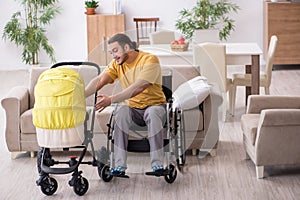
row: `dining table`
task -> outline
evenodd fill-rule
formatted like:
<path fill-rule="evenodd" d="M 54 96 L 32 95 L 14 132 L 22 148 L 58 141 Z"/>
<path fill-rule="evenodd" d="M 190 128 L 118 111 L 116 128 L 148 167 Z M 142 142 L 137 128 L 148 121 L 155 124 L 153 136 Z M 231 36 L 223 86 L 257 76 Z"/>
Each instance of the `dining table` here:
<path fill-rule="evenodd" d="M 249 95 L 254 94 L 259 94 L 260 81 L 260 56 L 263 52 L 257 43 L 253 42 L 245 42 L 241 43 L 223 43 L 226 47 L 226 66 L 234 65 L 238 65 L 245 66 L 245 73 L 251 73 L 251 87 L 246 87 L 246 104 Z M 193 47 L 194 46 L 190 45 L 187 51 L 172 51 L 170 44 L 157 44 L 153 45 L 143 45 L 139 46 L 140 50 L 154 54 L 158 57 L 161 65 L 183 65 L 181 66 L 190 65 L 194 65 L 194 58 Z M 197 45 L 196 43 L 192 45 Z"/>

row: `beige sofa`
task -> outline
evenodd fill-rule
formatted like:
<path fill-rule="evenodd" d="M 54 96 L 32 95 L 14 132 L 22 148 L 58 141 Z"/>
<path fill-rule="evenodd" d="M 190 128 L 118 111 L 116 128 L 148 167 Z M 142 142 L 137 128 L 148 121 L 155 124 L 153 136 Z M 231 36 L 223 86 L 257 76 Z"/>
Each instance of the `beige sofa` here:
<path fill-rule="evenodd" d="M 251 95 L 248 100 L 247 112 L 241 117 L 241 127 L 243 131 L 243 141 L 247 159 L 251 158 L 255 165 L 257 178 L 264 178 L 264 166 L 287 164 L 300 164 L 300 96 L 287 96 Z"/>
<path fill-rule="evenodd" d="M 32 123 L 32 110 L 34 103 L 34 87 L 40 74 L 48 68 L 37 68 L 33 67 L 31 73 L 29 87 L 21 86 L 14 87 L 5 98 L 2 99 L 1 104 L 5 111 L 6 119 L 5 136 L 8 149 L 11 153 L 11 157 L 15 158 L 19 152 L 29 151 L 33 157 L 35 152 L 38 150 L 35 128 Z M 187 145 L 188 149 L 192 149 L 195 155 L 197 149 L 201 149 L 202 144 L 206 135 L 207 129 L 210 123 L 211 113 L 211 99 L 209 95 L 200 106 L 202 111 L 198 108 L 190 110 L 184 112 L 186 136 Z M 172 82 L 174 90 L 182 83 L 194 77 L 199 75 L 198 68 L 191 66 L 164 66 L 162 71 L 171 69 L 173 76 Z M 105 137 L 103 137 L 107 130 L 107 124 L 112 107 L 108 107 L 101 113 L 96 112 L 95 133 L 94 141 L 96 149 L 100 145 L 106 144 Z M 86 85 L 94 76 L 96 71 L 86 68 L 76 70 L 82 75 Z M 101 92 L 108 94 L 115 90 L 114 85 L 105 86 Z M 93 106 L 93 97 L 87 98 L 87 106 Z M 216 144 L 211 152 L 211 154 L 215 154 Z"/>

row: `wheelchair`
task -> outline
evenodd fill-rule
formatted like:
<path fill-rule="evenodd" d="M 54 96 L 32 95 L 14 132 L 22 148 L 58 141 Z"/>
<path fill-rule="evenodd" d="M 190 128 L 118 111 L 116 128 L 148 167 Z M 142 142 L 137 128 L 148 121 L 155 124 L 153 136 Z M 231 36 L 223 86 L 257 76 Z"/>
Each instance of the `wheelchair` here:
<path fill-rule="evenodd" d="M 55 160 L 51 154 L 51 147 L 46 147 L 39 144 L 40 147 L 38 151 L 37 158 L 37 165 L 39 176 L 40 176 L 36 183 L 44 194 L 49 196 L 54 194 L 58 188 L 58 184 L 55 178 L 51 177 L 50 174 L 67 174 L 72 173 L 72 177 L 69 184 L 73 189 L 76 194 L 80 196 L 84 195 L 87 191 L 89 187 L 88 180 L 82 176 L 82 172 L 78 169 L 81 164 L 87 164 L 98 168 L 99 164 L 96 155 L 92 139 L 93 139 L 93 133 L 95 117 L 95 110 L 93 109 L 86 113 L 86 116 L 83 124 L 82 124 L 84 133 L 83 134 L 83 142 L 81 141 L 75 146 L 69 146 L 63 147 L 63 156 L 72 149 L 72 153 L 80 156 L 70 156 L 69 160 L 63 161 Z M 90 62 L 62 62 L 54 64 L 51 68 L 54 68 L 62 66 L 78 66 L 83 65 L 89 67 L 95 67 L 97 72 L 94 76 L 99 75 L 100 69 L 98 65 L 94 63 Z M 83 161 L 83 160 L 90 145 L 91 150 L 92 160 L 90 161 Z M 50 140 L 53 140 L 53 144 L 57 138 L 50 136 Z M 94 99 L 94 105 L 95 103 L 97 94 L 95 94 Z M 56 165 L 63 165 L 65 166 L 53 167 Z M 90 112 L 91 119 L 88 118 Z M 85 96 L 81 98 L 83 98 L 85 102 Z"/>
<path fill-rule="evenodd" d="M 146 171 L 146 175 L 150 175 L 159 177 L 163 176 L 166 182 L 170 184 L 174 182 L 177 176 L 177 172 L 176 165 L 180 172 L 185 164 L 186 157 L 185 150 L 186 150 L 185 143 L 184 124 L 183 113 L 181 109 L 172 107 L 173 100 L 172 95 L 172 75 L 163 76 L 162 88 L 167 100 L 166 111 L 166 122 L 164 126 L 165 133 L 164 142 L 163 140 L 164 148 L 164 152 L 166 159 L 166 166 L 164 169 L 164 173 L 160 174 L 153 174 Z M 100 164 L 98 167 L 98 174 L 104 182 L 110 182 L 115 176 L 110 174 L 110 170 L 114 167 L 114 127 L 115 123 L 114 119 L 116 110 L 119 105 L 115 105 L 115 110 L 111 113 L 108 124 L 107 143 L 106 147 L 103 146 L 98 150 L 97 155 Z M 150 152 L 150 147 L 149 143 L 148 138 L 141 133 L 141 131 L 147 131 L 147 126 L 142 127 L 135 125 L 130 128 L 131 132 L 138 137 L 133 138 L 129 137 L 127 149 L 128 152 Z M 117 177 L 129 178 L 128 174 Z"/>

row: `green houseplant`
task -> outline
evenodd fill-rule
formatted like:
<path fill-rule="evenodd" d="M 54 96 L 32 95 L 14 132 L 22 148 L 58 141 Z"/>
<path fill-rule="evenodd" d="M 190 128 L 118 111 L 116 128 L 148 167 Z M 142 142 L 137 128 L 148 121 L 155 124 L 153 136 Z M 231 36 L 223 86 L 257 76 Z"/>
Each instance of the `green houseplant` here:
<path fill-rule="evenodd" d="M 87 15 L 91 15 L 95 14 L 95 9 L 99 6 L 99 2 L 94 0 L 87 0 L 86 2 L 85 0 L 86 12 Z"/>
<path fill-rule="evenodd" d="M 23 46 L 22 57 L 22 61 L 28 64 L 38 64 L 38 54 L 41 48 L 46 52 L 53 62 L 55 61 L 54 55 L 54 51 L 53 47 L 49 43 L 46 34 L 45 26 L 50 24 L 50 21 L 58 14 L 60 9 L 56 5 L 57 0 L 22 0 L 21 4 L 24 10 L 16 12 L 12 16 L 10 21 L 5 25 L 3 34 L 2 38 L 5 40 L 8 40 L 14 43 L 18 46 Z"/>
<path fill-rule="evenodd" d="M 188 39 L 192 38 L 195 30 L 200 29 L 219 29 L 219 40 L 227 40 L 228 36 L 229 36 L 231 31 L 234 30 L 234 20 L 229 18 L 227 15 L 232 11 L 237 13 L 239 8 L 236 4 L 228 2 L 227 0 L 221 0 L 215 3 L 214 3 L 209 0 L 199 0 L 194 7 L 189 10 L 188 9 L 184 9 L 179 12 L 179 17 L 176 21 L 175 27 L 180 30 L 183 35 Z"/>

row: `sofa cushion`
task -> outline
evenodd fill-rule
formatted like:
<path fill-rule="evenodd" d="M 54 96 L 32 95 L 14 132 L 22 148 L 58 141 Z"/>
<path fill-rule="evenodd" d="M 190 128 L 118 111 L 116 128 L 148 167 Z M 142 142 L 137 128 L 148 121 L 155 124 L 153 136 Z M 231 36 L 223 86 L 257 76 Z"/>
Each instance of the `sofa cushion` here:
<path fill-rule="evenodd" d="M 173 106 L 176 108 L 180 108 L 184 110 L 195 108 L 197 106 L 202 103 L 209 94 L 210 90 L 210 86 L 207 84 L 207 80 L 206 78 L 201 76 L 197 76 L 197 77 L 187 81 L 179 86 L 175 91 L 173 94 L 174 99 Z"/>
<path fill-rule="evenodd" d="M 184 110 L 183 112 L 184 118 L 184 127 L 186 132 L 190 132 L 188 131 L 194 132 L 199 130 L 203 130 L 203 114 L 201 110 L 197 109 L 192 109 L 188 110 Z"/>
<path fill-rule="evenodd" d="M 115 107 L 116 106 L 108 106 L 101 112 L 96 111 L 95 117 L 96 117 L 95 123 L 94 132 L 98 133 L 99 132 L 103 133 L 107 133 L 108 129 L 107 125 L 109 122 L 110 116 Z"/>
<path fill-rule="evenodd" d="M 255 142 L 257 133 L 257 129 L 259 122 L 260 118 L 260 114 L 243 114 L 241 118 L 241 125 L 243 132 L 243 133 L 252 143 L 254 146 Z"/>

